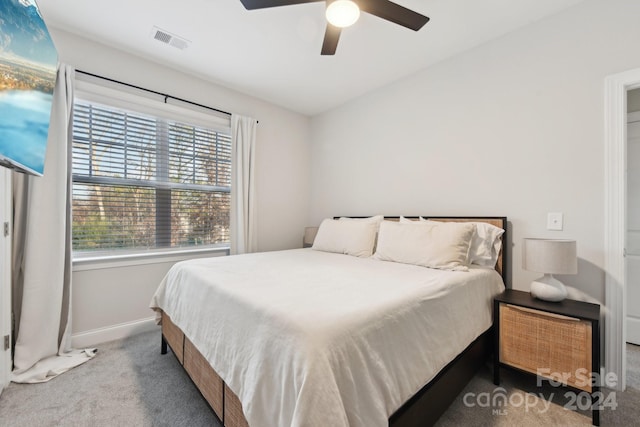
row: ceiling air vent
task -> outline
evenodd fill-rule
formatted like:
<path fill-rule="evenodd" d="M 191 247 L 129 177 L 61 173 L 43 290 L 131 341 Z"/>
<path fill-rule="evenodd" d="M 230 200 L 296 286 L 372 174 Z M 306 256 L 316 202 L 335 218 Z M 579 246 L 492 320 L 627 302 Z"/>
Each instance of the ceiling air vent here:
<path fill-rule="evenodd" d="M 177 36 L 165 30 L 161 29 L 157 27 L 153 27 L 152 36 L 154 39 L 179 49 L 182 50 L 186 49 L 191 42 L 183 38 Z"/>

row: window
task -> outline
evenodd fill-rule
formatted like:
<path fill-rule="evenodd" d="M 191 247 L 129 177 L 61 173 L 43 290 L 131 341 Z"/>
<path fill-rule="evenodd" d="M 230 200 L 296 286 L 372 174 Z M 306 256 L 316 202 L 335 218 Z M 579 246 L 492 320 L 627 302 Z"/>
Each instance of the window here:
<path fill-rule="evenodd" d="M 190 123 L 186 120 L 174 120 L 161 115 L 148 114 L 76 98 L 73 116 L 73 214 L 72 228 L 73 248 L 75 254 L 121 251 L 138 252 L 151 249 L 222 245 L 229 243 L 229 221 L 231 178 L 231 141 L 230 132 Z"/>

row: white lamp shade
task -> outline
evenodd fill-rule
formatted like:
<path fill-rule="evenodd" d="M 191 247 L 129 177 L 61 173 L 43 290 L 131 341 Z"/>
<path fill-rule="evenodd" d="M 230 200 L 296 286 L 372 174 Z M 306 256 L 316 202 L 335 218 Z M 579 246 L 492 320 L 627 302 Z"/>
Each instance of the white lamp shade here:
<path fill-rule="evenodd" d="M 577 274 L 577 254 L 576 241 L 572 240 L 524 238 L 523 257 L 523 268 L 530 271 L 551 274 Z"/>
<path fill-rule="evenodd" d="M 303 241 L 303 246 L 305 247 L 309 247 L 313 245 L 316 236 L 318 231 L 319 227 L 305 227 Z"/>

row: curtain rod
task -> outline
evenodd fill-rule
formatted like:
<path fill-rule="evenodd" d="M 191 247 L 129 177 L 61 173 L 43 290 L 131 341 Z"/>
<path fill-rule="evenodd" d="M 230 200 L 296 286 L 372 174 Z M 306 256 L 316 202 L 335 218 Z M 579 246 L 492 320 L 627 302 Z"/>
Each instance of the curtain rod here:
<path fill-rule="evenodd" d="M 76 72 L 108 81 L 115 83 L 120 84 L 140 90 L 156 94 L 165 97 L 165 103 L 167 98 L 169 98 L 214 111 L 231 116 L 232 114 L 226 111 L 211 107 L 170 95 L 138 86 L 102 76 L 88 72 L 80 70 L 76 70 Z"/>

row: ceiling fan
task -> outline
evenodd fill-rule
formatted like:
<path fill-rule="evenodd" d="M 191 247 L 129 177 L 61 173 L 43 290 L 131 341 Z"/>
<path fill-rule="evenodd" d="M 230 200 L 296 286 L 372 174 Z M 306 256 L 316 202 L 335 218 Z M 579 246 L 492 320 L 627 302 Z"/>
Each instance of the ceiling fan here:
<path fill-rule="evenodd" d="M 361 10 L 410 29 L 417 31 L 428 22 L 429 18 L 416 12 L 399 5 L 388 0 L 326 0 L 327 7 L 326 11 L 327 23 L 321 54 L 326 55 L 334 55 L 337 47 L 342 28 L 348 27 L 357 21 Z M 239 0 L 247 10 L 251 10 L 316 2 L 323 0 Z"/>

